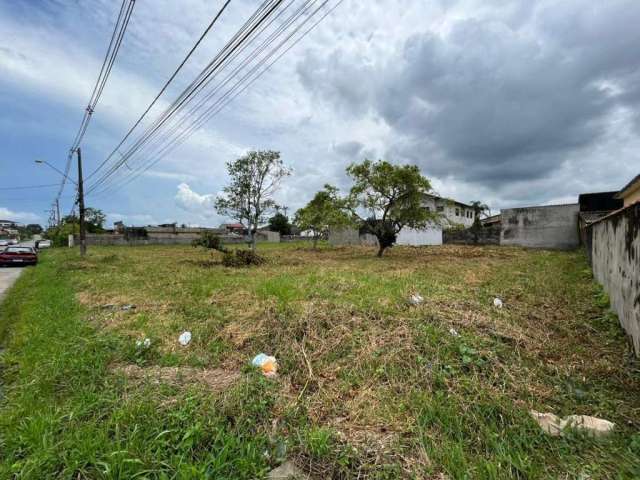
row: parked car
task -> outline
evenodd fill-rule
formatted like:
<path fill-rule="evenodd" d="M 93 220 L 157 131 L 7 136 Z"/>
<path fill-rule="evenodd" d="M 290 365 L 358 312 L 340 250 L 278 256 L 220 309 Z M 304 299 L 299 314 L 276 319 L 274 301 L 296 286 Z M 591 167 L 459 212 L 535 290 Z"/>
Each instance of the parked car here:
<path fill-rule="evenodd" d="M 9 240 L 9 245 L 16 245 L 20 242 L 17 239 L 13 238 Z"/>
<path fill-rule="evenodd" d="M 9 240 L 5 239 L 0 239 L 0 247 L 5 247 L 9 245 Z"/>
<path fill-rule="evenodd" d="M 0 265 L 36 265 L 38 261 L 38 257 L 35 248 L 31 247 L 17 246 L 6 246 L 0 253 Z"/>
<path fill-rule="evenodd" d="M 40 240 L 36 241 L 36 248 L 38 249 L 42 249 L 51 248 L 52 245 L 51 240 L 45 239 L 44 240 Z"/>

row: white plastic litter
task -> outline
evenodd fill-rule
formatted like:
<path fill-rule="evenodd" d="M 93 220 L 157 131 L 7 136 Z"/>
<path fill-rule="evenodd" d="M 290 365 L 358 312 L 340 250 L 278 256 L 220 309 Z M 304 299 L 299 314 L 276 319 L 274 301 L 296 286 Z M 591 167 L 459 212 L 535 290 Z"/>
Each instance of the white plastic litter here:
<path fill-rule="evenodd" d="M 408 303 L 415 306 L 422 304 L 424 302 L 424 298 L 419 294 L 417 293 L 413 293 L 409 298 Z"/>
<path fill-rule="evenodd" d="M 449 332 L 452 336 L 457 337 L 459 336 L 459 333 L 454 328 L 450 328 L 449 331 Z"/>
<path fill-rule="evenodd" d="M 136 343 L 136 347 L 140 348 L 144 347 L 145 348 L 149 348 L 151 344 L 151 340 L 148 338 L 144 338 L 144 340 L 137 340 Z"/>
<path fill-rule="evenodd" d="M 180 335 L 178 339 L 179 343 L 183 346 L 185 346 L 189 344 L 192 338 L 192 335 L 190 331 L 185 331 Z"/>
<path fill-rule="evenodd" d="M 498 308 L 502 308 L 503 307 L 503 303 L 501 299 L 496 297 L 495 299 L 494 297 L 493 303 L 494 307 Z"/>
<path fill-rule="evenodd" d="M 278 366 L 276 358 L 272 356 L 266 355 L 265 353 L 261 353 L 256 355 L 252 361 L 252 365 L 261 369 L 263 374 L 268 377 L 276 376 Z"/>
<path fill-rule="evenodd" d="M 551 413 L 541 413 L 531 409 L 530 413 L 544 432 L 552 436 L 562 436 L 568 428 L 584 432 L 593 437 L 602 437 L 607 435 L 614 431 L 616 425 L 610 421 L 591 416 L 581 415 L 570 415 L 564 418 L 561 418 Z"/>

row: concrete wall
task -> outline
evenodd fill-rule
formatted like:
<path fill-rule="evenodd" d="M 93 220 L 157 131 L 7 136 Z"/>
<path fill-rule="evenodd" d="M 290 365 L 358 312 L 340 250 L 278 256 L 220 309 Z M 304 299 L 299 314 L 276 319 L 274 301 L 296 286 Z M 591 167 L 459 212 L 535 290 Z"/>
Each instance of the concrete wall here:
<path fill-rule="evenodd" d="M 579 204 L 569 204 L 567 205 L 559 205 L 508 209 L 502 210 L 502 228 L 500 240 L 501 245 L 511 245 L 529 247 L 559 249 L 567 249 L 576 248 L 579 244 L 578 222 Z"/>
<path fill-rule="evenodd" d="M 87 234 L 87 245 L 126 245 L 130 246 L 147 245 L 190 245 L 196 239 L 200 238 L 200 234 L 189 232 L 172 234 L 164 231 L 153 230 L 148 233 L 147 237 L 129 238 L 122 234 Z M 280 240 L 279 232 L 261 231 L 257 235 L 257 241 L 260 243 L 266 242 L 273 243 L 278 243 Z M 239 236 L 220 235 L 224 244 L 239 244 L 246 243 L 246 238 Z M 75 243 L 78 244 L 79 240 L 76 235 Z"/>
<path fill-rule="evenodd" d="M 422 245 L 440 245 L 443 243 L 442 230 L 441 226 L 435 226 L 419 230 L 405 227 L 398 233 L 396 244 L 401 245 L 421 246 Z"/>
<path fill-rule="evenodd" d="M 463 229 L 451 229 L 443 231 L 443 243 L 448 244 L 455 244 L 472 245 L 476 244 L 481 245 L 498 245 L 500 242 L 501 226 L 488 226 L 486 227 L 482 227 L 475 233 L 471 228 Z M 477 243 L 475 242 L 477 234 Z"/>
<path fill-rule="evenodd" d="M 632 340 L 636 355 L 640 356 L 640 203 L 636 203 L 598 221 L 591 225 L 591 259 L 594 276 L 598 282 L 602 284 L 610 299 L 612 308 L 617 314 L 621 324 Z"/>
<path fill-rule="evenodd" d="M 355 246 L 359 245 L 370 246 L 378 246 L 377 238 L 374 236 L 369 234 L 359 235 L 358 230 L 351 228 L 345 228 L 341 229 L 334 229 L 330 230 L 328 237 L 329 244 L 333 246 L 346 246 L 350 245 Z"/>
<path fill-rule="evenodd" d="M 440 226 L 434 226 L 422 230 L 418 230 L 407 228 L 402 229 L 397 238 L 396 245 L 409 245 L 413 246 L 428 245 L 442 245 L 442 230 Z M 330 230 L 328 238 L 330 245 L 335 246 L 359 245 L 368 246 L 378 246 L 377 238 L 374 235 L 368 234 L 359 235 L 358 230 L 351 228 Z"/>

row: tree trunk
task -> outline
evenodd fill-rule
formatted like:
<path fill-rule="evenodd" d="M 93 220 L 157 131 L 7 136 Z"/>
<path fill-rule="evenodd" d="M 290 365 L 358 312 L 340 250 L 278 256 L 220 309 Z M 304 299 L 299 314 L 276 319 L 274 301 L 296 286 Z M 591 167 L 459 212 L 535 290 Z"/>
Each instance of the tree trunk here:
<path fill-rule="evenodd" d="M 256 241 L 257 227 L 254 231 L 253 227 L 250 233 L 251 237 L 251 249 L 254 253 L 256 250 Z"/>
<path fill-rule="evenodd" d="M 377 257 L 382 257 L 385 249 L 385 247 L 381 245 L 380 244 L 379 249 L 377 255 Z"/>
<path fill-rule="evenodd" d="M 318 248 L 317 247 L 318 236 L 315 236 L 314 234 L 313 241 L 313 248 L 314 250 Z"/>

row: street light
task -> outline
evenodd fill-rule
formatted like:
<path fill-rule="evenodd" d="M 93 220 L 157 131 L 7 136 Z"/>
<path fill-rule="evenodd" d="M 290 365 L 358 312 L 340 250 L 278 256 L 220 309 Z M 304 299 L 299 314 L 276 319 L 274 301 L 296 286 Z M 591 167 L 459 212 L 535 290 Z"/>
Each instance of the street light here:
<path fill-rule="evenodd" d="M 43 164 L 48 166 L 52 169 L 58 173 L 64 178 L 70 181 L 76 185 L 77 187 L 78 183 L 77 182 L 61 171 L 57 168 L 46 161 L 36 159 L 35 162 L 37 164 Z"/>

